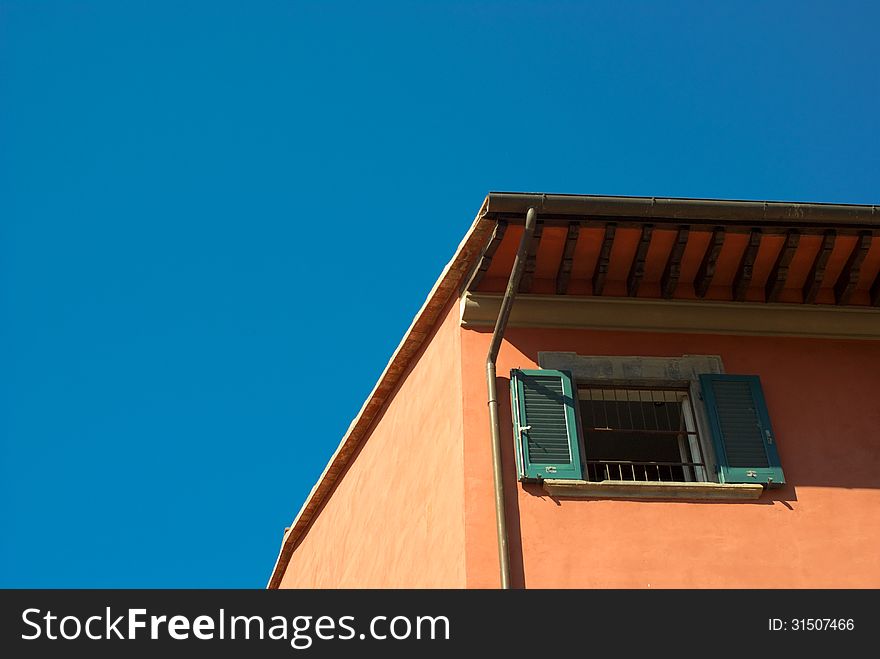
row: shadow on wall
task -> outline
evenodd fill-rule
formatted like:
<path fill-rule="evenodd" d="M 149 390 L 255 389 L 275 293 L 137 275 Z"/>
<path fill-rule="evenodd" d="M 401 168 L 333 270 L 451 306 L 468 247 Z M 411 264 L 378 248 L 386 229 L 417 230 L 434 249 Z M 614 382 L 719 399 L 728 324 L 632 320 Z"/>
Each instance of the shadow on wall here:
<path fill-rule="evenodd" d="M 641 503 L 671 503 L 683 505 L 707 505 L 718 506 L 731 505 L 735 506 L 750 505 L 771 505 L 775 503 L 779 503 L 789 510 L 794 510 L 789 502 L 797 502 L 795 486 L 788 483 L 785 487 L 776 489 L 766 489 L 759 499 L 753 500 L 731 501 L 707 500 L 668 499 L 658 498 L 614 498 L 620 501 L 637 501 Z M 561 507 L 565 501 L 576 501 L 580 506 L 585 502 L 608 500 L 600 498 L 593 499 L 577 497 L 565 497 L 553 496 L 547 493 L 539 483 L 524 483 L 521 488 L 530 495 L 540 498 L 546 498 Z"/>

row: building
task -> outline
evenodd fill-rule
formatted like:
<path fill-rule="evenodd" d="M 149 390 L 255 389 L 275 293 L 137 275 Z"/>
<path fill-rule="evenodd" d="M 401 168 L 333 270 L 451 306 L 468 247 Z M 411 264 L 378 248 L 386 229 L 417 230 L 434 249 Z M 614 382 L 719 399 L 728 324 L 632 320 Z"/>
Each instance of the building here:
<path fill-rule="evenodd" d="M 268 587 L 635 588 L 725 588 L 880 587 L 880 219 L 880 208 L 872 206 L 504 193 L 491 193 L 283 540 Z"/>

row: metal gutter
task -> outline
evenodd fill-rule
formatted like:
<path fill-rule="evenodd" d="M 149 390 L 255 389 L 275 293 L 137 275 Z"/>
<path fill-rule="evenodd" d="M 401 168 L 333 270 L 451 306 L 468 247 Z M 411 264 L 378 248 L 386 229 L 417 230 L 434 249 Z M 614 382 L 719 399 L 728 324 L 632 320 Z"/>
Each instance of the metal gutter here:
<path fill-rule="evenodd" d="M 492 458 L 497 537 L 499 557 L 501 589 L 510 589 L 510 567 L 503 481 L 502 458 L 502 451 L 497 394 L 496 361 L 515 297 L 519 287 L 526 261 L 528 249 L 535 230 L 537 214 L 534 207 L 529 207 L 526 212 L 525 227 L 512 268 L 511 273 L 494 328 L 486 361 L 486 374 L 492 448 Z"/>
<path fill-rule="evenodd" d="M 862 205 L 758 201 L 583 195 L 495 192 L 490 192 L 487 198 L 487 214 L 522 214 L 534 207 L 542 216 L 565 215 L 589 216 L 627 217 L 715 222 L 735 221 L 745 223 L 791 223 L 856 226 L 875 226 L 880 224 L 880 207 L 873 205 Z"/>

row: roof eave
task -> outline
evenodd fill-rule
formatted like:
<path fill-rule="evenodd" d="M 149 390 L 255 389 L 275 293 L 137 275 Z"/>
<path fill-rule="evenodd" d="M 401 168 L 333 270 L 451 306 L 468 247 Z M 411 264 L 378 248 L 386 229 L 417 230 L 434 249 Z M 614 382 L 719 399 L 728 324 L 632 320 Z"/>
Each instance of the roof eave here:
<path fill-rule="evenodd" d="M 668 219 L 688 221 L 717 222 L 731 221 L 770 224 L 775 222 L 824 225 L 832 227 L 836 225 L 859 225 L 876 227 L 880 222 L 880 208 L 874 205 L 860 205 L 766 201 L 748 201 L 705 199 L 584 195 L 496 192 L 490 192 L 486 200 L 486 213 L 491 216 L 506 214 L 524 214 L 531 207 L 535 207 L 540 214 L 591 217 L 639 217 L 647 219 Z"/>

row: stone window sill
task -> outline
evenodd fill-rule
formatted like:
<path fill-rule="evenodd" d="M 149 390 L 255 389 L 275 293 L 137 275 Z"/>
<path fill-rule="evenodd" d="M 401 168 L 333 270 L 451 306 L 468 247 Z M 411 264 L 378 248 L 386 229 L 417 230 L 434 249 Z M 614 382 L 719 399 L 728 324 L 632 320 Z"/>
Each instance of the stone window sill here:
<path fill-rule="evenodd" d="M 542 486 L 551 496 L 573 498 L 699 500 L 732 501 L 755 500 L 761 496 L 764 488 L 759 484 L 723 484 L 711 482 L 671 482 L 649 481 L 642 482 L 609 480 L 598 482 L 592 482 L 579 480 L 545 479 Z"/>

